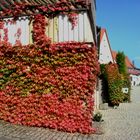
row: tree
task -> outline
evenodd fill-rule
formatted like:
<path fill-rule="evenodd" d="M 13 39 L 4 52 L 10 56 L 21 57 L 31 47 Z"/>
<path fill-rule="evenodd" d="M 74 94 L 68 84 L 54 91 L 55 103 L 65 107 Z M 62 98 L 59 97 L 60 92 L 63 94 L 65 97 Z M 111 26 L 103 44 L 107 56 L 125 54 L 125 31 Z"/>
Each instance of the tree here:
<path fill-rule="evenodd" d="M 127 73 L 125 60 L 125 56 L 124 52 L 118 52 L 116 58 L 116 60 L 120 74 L 126 75 L 125 74 Z"/>
<path fill-rule="evenodd" d="M 129 74 L 127 72 L 127 67 L 125 61 L 125 56 L 124 52 L 118 52 L 116 58 L 117 66 L 118 64 L 119 73 L 122 74 L 123 78 L 122 83 L 123 81 L 123 87 L 127 87 L 129 90 L 130 91 L 126 94 L 124 94 L 124 101 L 129 102 L 130 102 L 130 93 L 131 85 L 129 77 Z"/>

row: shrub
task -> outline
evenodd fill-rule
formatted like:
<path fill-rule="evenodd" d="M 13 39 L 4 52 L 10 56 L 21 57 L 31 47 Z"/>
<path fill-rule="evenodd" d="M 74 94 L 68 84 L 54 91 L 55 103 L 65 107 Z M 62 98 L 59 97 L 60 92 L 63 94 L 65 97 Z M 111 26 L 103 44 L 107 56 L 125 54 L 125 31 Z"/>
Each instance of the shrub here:
<path fill-rule="evenodd" d="M 122 52 L 118 52 L 116 58 L 117 66 L 118 64 L 119 73 L 125 75 L 127 73 L 126 69 L 125 58 L 125 54 Z"/>
<path fill-rule="evenodd" d="M 128 89 L 128 93 L 124 93 L 124 100 L 122 101 L 126 102 L 130 102 L 131 100 L 130 95 L 131 87 L 131 83 L 130 79 L 129 74 L 125 74 L 124 76 L 123 74 L 123 87 L 127 87 Z"/>
<path fill-rule="evenodd" d="M 119 103 L 123 102 L 124 97 L 124 93 L 123 95 L 122 91 L 123 84 L 122 80 L 122 76 L 123 75 L 119 74 L 118 68 L 116 64 L 108 64 L 106 67 L 106 71 L 108 84 L 109 98 L 111 104 L 114 105 L 119 105 Z"/>
<path fill-rule="evenodd" d="M 126 58 L 125 54 L 122 52 L 118 52 L 116 58 L 117 63 L 120 75 L 121 73 L 123 77 L 122 79 L 123 87 L 127 87 L 129 90 L 130 91 L 126 94 L 124 94 L 124 101 L 126 102 L 130 102 L 130 93 L 131 85 L 129 75 L 127 72 L 127 68 L 125 60 Z"/>

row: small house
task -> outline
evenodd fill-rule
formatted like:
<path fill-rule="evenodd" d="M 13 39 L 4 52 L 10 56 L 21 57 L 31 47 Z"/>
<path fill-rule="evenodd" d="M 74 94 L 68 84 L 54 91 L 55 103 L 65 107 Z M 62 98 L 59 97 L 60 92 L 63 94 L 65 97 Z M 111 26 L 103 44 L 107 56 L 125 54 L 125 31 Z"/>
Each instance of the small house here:
<path fill-rule="evenodd" d="M 0 57 L 2 65 L 0 75 L 2 79 L 1 85 L 3 86 L 0 98 L 0 111 L 1 113 L 0 118 L 13 123 L 34 126 L 40 126 L 52 128 L 65 131 L 73 132 L 90 133 L 95 131 L 92 127 L 93 110 L 97 103 L 96 82 L 99 70 L 96 48 L 97 44 L 95 16 L 96 0 L 5 0 L 0 2 Z M 5 108 L 9 102 L 11 101 L 7 108 Z"/>

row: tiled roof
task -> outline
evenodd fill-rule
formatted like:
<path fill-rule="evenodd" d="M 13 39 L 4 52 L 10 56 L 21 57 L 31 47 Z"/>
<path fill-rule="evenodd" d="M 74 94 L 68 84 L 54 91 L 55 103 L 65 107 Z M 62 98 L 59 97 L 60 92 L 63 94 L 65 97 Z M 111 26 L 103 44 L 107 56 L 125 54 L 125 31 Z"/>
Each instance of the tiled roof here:
<path fill-rule="evenodd" d="M 135 67 L 126 55 L 125 60 L 126 66 L 129 68 L 135 68 Z"/>
<path fill-rule="evenodd" d="M 103 36 L 106 31 L 106 29 L 102 28 L 100 32 L 100 43 L 102 40 Z"/>
<path fill-rule="evenodd" d="M 134 69 L 128 69 L 129 74 L 136 75 L 140 75 L 140 70 Z"/>
<path fill-rule="evenodd" d="M 0 0 L 0 11 L 2 11 L 6 9 L 10 9 L 13 5 L 14 6 L 15 3 L 22 4 L 37 5 L 43 5 L 54 4 L 60 2 L 60 0 Z M 79 7 L 78 3 L 81 2 L 82 2 L 86 5 L 87 5 L 92 1 L 90 0 L 66 0 L 67 2 L 71 2 L 70 3 L 78 8 L 82 7 L 81 6 L 81 4 Z"/>
<path fill-rule="evenodd" d="M 47 16 L 53 16 L 54 12 L 54 8 L 56 10 L 55 13 L 55 14 L 57 13 L 58 14 L 62 12 L 87 10 L 91 10 L 91 5 L 93 0 L 0 0 L 0 18 L 5 18 L 12 17 L 16 15 L 16 17 L 30 15 L 34 15 L 39 13 L 43 14 Z"/>

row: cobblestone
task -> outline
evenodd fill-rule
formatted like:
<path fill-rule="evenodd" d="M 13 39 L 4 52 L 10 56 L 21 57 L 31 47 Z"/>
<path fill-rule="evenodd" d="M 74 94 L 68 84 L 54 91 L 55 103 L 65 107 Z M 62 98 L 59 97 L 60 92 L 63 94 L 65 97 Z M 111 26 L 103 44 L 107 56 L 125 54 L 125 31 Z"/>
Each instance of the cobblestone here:
<path fill-rule="evenodd" d="M 140 87 L 134 87 L 132 91 L 132 102 L 130 103 L 124 103 L 122 104 L 116 109 L 111 108 L 107 110 L 102 110 L 101 113 L 103 114 L 103 118 L 105 122 L 105 134 L 99 135 L 94 134 L 90 135 L 86 135 L 75 133 L 67 133 L 49 129 L 33 127 L 20 126 L 11 124 L 3 121 L 0 121 L 0 140 L 140 140 L 140 95 L 139 90 L 140 92 Z"/>
<path fill-rule="evenodd" d="M 140 140 L 140 87 L 136 87 L 132 89 L 132 93 L 131 94 L 132 98 L 132 102 L 130 103 L 124 103 L 120 105 L 117 109 L 110 109 L 102 111 L 101 111 L 104 117 L 104 119 L 106 123 L 106 132 L 102 137 L 101 135 L 100 139 L 107 140 Z"/>

